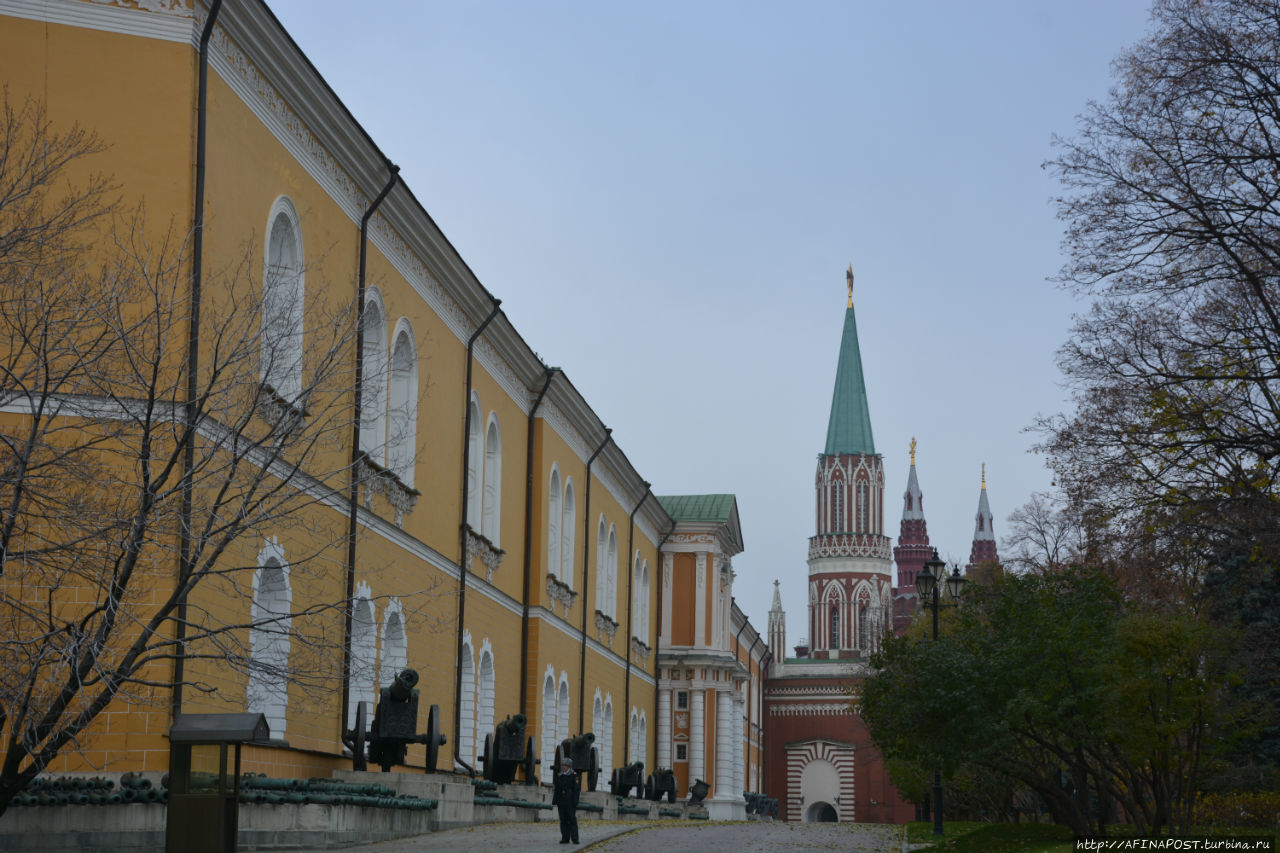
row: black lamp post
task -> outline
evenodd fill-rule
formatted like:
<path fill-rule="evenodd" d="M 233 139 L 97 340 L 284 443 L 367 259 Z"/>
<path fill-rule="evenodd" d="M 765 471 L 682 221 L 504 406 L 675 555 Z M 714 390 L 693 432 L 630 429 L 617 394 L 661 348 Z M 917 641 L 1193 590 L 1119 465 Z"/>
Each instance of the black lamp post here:
<path fill-rule="evenodd" d="M 924 564 L 923 571 L 916 577 L 916 587 L 923 607 L 932 609 L 932 638 L 935 642 L 938 638 L 938 613 L 940 604 L 940 589 L 945 584 L 947 595 L 953 604 L 958 602 L 962 594 L 966 579 L 960 575 L 959 568 L 955 568 L 950 576 L 946 575 L 946 564 L 938 557 L 937 550 L 933 549 L 932 558 Z M 944 835 L 943 822 L 943 803 L 941 783 L 939 770 L 935 769 L 933 787 L 934 836 Z"/>

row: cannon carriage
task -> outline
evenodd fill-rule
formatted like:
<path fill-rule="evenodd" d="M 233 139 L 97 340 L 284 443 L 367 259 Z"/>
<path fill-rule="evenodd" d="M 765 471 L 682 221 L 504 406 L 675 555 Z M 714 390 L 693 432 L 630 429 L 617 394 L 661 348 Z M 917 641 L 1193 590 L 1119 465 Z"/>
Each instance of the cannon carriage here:
<path fill-rule="evenodd" d="M 645 783 L 644 794 L 645 799 L 652 801 L 660 801 L 665 794 L 669 803 L 674 804 L 676 800 L 677 781 L 674 772 L 668 768 L 659 768 L 649 775 Z"/>
<path fill-rule="evenodd" d="M 564 740 L 557 746 L 555 754 L 555 765 L 557 773 L 563 757 L 568 756 L 575 772 L 587 774 L 587 790 L 595 790 L 598 781 L 600 767 L 598 751 L 594 746 L 595 736 L 591 731 Z"/>
<path fill-rule="evenodd" d="M 495 727 L 494 733 L 486 734 L 483 753 L 480 758 L 484 765 L 483 775 L 485 779 L 506 785 L 514 780 L 516 768 L 523 768 L 525 784 L 537 784 L 537 765 L 541 763 L 536 754 L 532 735 L 526 738 L 527 717 L 523 714 L 510 715 Z"/>
<path fill-rule="evenodd" d="M 636 791 L 636 796 L 643 797 L 645 789 L 644 762 L 635 762 L 629 765 L 612 769 L 610 781 L 610 792 L 616 796 L 628 796 L 633 787 Z"/>
<path fill-rule="evenodd" d="M 357 704 L 354 727 L 343 732 L 343 742 L 352 751 L 353 769 L 357 771 L 367 770 L 369 761 L 379 764 L 383 772 L 389 772 L 392 766 L 404 763 L 408 745 L 413 742 L 426 744 L 426 772 L 434 772 L 440 746 L 446 742 L 446 737 L 440 733 L 440 714 L 438 705 L 430 705 L 426 733 L 417 733 L 419 692 L 416 688 L 419 678 L 417 671 L 408 667 L 397 674 L 391 685 L 381 689 L 371 728 L 367 728 L 367 703 L 362 701 Z"/>

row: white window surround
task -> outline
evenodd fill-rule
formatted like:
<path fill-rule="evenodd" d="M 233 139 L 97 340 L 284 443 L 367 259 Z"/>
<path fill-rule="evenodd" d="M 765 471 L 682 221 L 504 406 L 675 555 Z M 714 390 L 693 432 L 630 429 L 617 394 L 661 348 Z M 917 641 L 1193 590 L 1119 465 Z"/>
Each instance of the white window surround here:
<path fill-rule="evenodd" d="M 408 666 L 407 653 L 407 635 L 401 603 L 396 597 L 388 602 L 384 612 L 381 629 L 381 644 L 379 688 L 391 686 L 396 676 Z"/>
<path fill-rule="evenodd" d="M 571 591 L 574 587 L 574 580 L 576 572 L 575 559 L 576 525 L 576 509 L 574 483 L 572 477 L 565 478 L 562 516 L 563 520 L 561 538 L 561 564 L 562 573 L 559 578 Z"/>
<path fill-rule="evenodd" d="M 606 572 L 605 577 L 606 583 L 604 605 L 602 611 L 617 622 L 617 580 L 618 546 L 616 526 L 610 523 L 607 536 L 606 557 Z"/>
<path fill-rule="evenodd" d="M 462 664 L 459 676 L 461 681 L 461 696 L 459 714 L 459 734 L 458 755 L 471 763 L 475 769 L 474 759 L 476 746 L 476 708 L 475 704 L 476 690 L 476 670 L 472 639 L 470 631 L 464 631 L 461 659 Z"/>
<path fill-rule="evenodd" d="M 351 651 L 348 699 L 348 728 L 354 728 L 358 702 L 370 703 L 366 709 L 367 724 L 371 723 L 377 697 L 376 683 L 377 677 L 377 631 L 371 588 L 367 582 L 361 581 L 357 585 L 351 605 L 352 611 Z"/>
<path fill-rule="evenodd" d="M 251 661 L 248 677 L 246 705 L 249 711 L 265 713 L 272 738 L 283 739 L 286 733 L 288 694 L 288 670 L 290 646 L 291 608 L 291 592 L 288 563 L 277 539 L 271 538 L 258 555 L 258 567 L 252 578 L 251 626 L 249 636 Z"/>
<path fill-rule="evenodd" d="M 361 448 L 375 464 L 386 468 L 389 362 L 387 335 L 387 316 L 379 290 L 371 287 L 366 294 L 363 322 L 362 392 L 361 409 Z"/>
<path fill-rule="evenodd" d="M 541 781 L 548 783 L 553 781 L 557 710 L 554 667 L 549 664 L 543 680 L 543 693 L 540 723 L 541 759 L 539 774 Z"/>
<path fill-rule="evenodd" d="M 555 743 L 558 744 L 568 738 L 569 730 L 570 692 L 569 680 L 566 672 L 562 671 L 560 675 L 557 699 L 556 730 Z"/>
<path fill-rule="evenodd" d="M 267 220 L 262 284 L 261 373 L 264 382 L 272 387 L 276 395 L 298 409 L 302 409 L 302 367 L 305 282 L 304 277 L 304 253 L 300 221 L 295 207 L 288 197 L 281 195 L 272 203 Z"/>
<path fill-rule="evenodd" d="M 467 485 L 468 497 L 466 512 L 467 523 L 473 530 L 480 531 L 481 525 L 482 489 L 481 471 L 483 463 L 482 417 L 478 394 L 473 390 L 471 394 L 470 407 L 470 421 L 468 437 Z"/>
<path fill-rule="evenodd" d="M 562 520 L 562 487 L 559 469 L 557 463 L 552 463 L 548 489 L 547 559 L 547 572 L 554 575 L 564 583 L 560 563 L 561 555 L 560 532 Z"/>
<path fill-rule="evenodd" d="M 418 394 L 418 372 L 415 337 L 407 319 L 401 317 L 397 323 L 392 345 L 390 360 L 387 455 L 387 466 L 404 485 L 413 488 L 417 441 L 416 434 Z"/>
<path fill-rule="evenodd" d="M 502 458 L 501 435 L 496 413 L 491 412 L 486 423 L 483 466 L 482 533 L 496 548 L 500 548 L 501 502 L 501 480 Z"/>
<path fill-rule="evenodd" d="M 606 519 L 603 513 L 599 517 L 597 529 L 596 542 L 595 598 L 595 609 L 608 616 L 606 604 L 607 544 L 608 529 Z"/>
<path fill-rule="evenodd" d="M 489 639 L 483 638 L 478 659 L 476 735 L 475 740 L 476 749 L 473 767 L 480 769 L 480 758 L 483 754 L 485 736 L 491 733 L 494 727 L 496 688 L 494 657 Z"/>

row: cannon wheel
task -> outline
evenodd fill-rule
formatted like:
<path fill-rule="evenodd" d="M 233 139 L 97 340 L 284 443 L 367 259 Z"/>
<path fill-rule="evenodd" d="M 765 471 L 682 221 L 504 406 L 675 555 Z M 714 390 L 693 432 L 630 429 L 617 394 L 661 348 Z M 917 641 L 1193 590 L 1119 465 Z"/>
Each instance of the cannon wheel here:
<path fill-rule="evenodd" d="M 619 796 L 619 781 L 618 777 L 619 773 L 618 769 L 614 768 L 611 774 L 609 783 L 610 793 L 615 796 Z"/>
<path fill-rule="evenodd" d="M 653 774 L 649 774 L 647 777 L 643 787 L 643 791 L 642 795 L 644 799 L 650 801 L 655 800 L 655 784 Z"/>
<path fill-rule="evenodd" d="M 367 746 L 366 741 L 368 733 L 366 716 L 367 716 L 365 701 L 359 701 L 356 708 L 352 750 L 353 754 L 353 771 L 367 771 Z"/>
<path fill-rule="evenodd" d="M 486 779 L 492 781 L 497 781 L 497 763 L 495 757 L 496 753 L 492 734 L 486 734 L 484 744 L 483 751 L 480 758 L 484 765 L 482 776 Z"/>
<path fill-rule="evenodd" d="M 524 770 L 525 780 L 526 784 L 537 785 L 539 781 L 536 775 L 539 762 L 534 750 L 534 740 L 532 736 L 527 739 L 525 758 L 522 765 Z"/>
<path fill-rule="evenodd" d="M 436 772 L 439 749 L 440 745 L 444 743 L 445 739 L 440 733 L 439 706 L 434 704 L 430 706 L 426 736 L 427 736 L 426 749 L 426 772 L 431 773 Z"/>
<path fill-rule="evenodd" d="M 668 803 L 673 805 L 676 801 L 676 790 L 673 783 L 673 786 L 667 790 Z M 662 799 L 659 795 L 658 800 Z"/>
<path fill-rule="evenodd" d="M 561 745 L 557 745 L 555 749 L 554 758 L 554 762 L 552 772 L 553 777 L 559 772 L 563 753 Z"/>
<path fill-rule="evenodd" d="M 597 749 L 593 746 L 590 751 L 591 758 L 590 761 L 590 766 L 588 770 L 588 790 L 595 791 L 599 777 L 599 762 Z"/>

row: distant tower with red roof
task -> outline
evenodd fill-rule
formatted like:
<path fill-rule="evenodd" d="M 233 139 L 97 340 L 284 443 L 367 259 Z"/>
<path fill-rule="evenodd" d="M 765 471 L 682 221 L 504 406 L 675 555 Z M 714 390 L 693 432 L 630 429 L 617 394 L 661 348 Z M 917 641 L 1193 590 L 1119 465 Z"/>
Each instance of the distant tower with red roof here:
<path fill-rule="evenodd" d="M 917 609 L 916 577 L 932 554 L 923 507 L 923 497 L 917 477 L 915 457 L 916 453 L 916 441 L 913 437 L 910 444 L 910 467 L 907 487 L 903 499 L 903 509 L 897 546 L 893 548 L 894 559 L 897 569 L 897 586 L 894 593 L 893 633 L 901 636 L 910 624 Z"/>
<path fill-rule="evenodd" d="M 982 566 L 993 566 L 999 563 L 995 534 L 993 528 L 993 517 L 989 507 L 987 494 L 984 463 L 982 467 L 982 480 L 977 512 L 975 516 L 975 528 L 969 561 L 966 567 L 966 574 Z"/>

